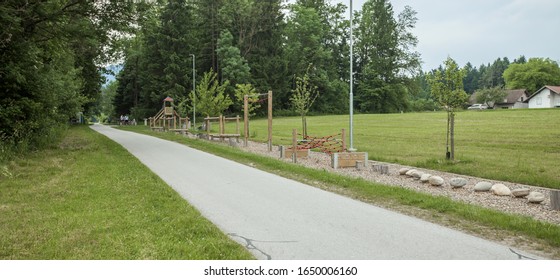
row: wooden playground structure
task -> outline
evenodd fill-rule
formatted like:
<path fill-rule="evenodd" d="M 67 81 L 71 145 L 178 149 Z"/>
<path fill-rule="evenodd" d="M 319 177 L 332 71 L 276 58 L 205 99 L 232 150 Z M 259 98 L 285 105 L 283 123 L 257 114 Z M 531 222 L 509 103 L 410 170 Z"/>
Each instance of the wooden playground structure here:
<path fill-rule="evenodd" d="M 226 117 L 221 115 L 218 117 L 205 117 L 205 123 L 206 133 L 209 140 L 213 140 L 216 138 L 223 142 L 227 138 L 235 138 L 238 143 L 240 135 L 239 130 L 240 130 L 239 126 L 240 118 L 239 116 L 233 117 Z M 225 133 L 225 124 L 229 121 L 236 121 L 236 132 L 232 134 Z M 219 122 L 219 133 L 210 133 L 211 123 L 216 121 Z"/>
<path fill-rule="evenodd" d="M 267 103 L 268 107 L 268 136 L 267 140 L 268 144 L 268 150 L 272 152 L 272 91 L 268 91 L 268 93 L 258 95 L 261 96 L 266 96 Z M 245 95 L 244 98 L 244 145 L 246 148 L 248 144 L 249 130 L 249 118 L 248 111 L 249 113 L 248 107 L 249 101 L 248 95 Z"/>
<path fill-rule="evenodd" d="M 182 132 L 186 133 L 188 130 L 189 117 L 182 118 L 179 114 L 175 109 L 173 102 L 174 100 L 170 97 L 166 97 L 163 101 L 163 107 L 155 116 L 148 119 L 151 130 L 164 131 L 169 131 Z"/>
<path fill-rule="evenodd" d="M 226 117 L 221 115 L 217 117 L 211 117 L 209 116 L 204 119 L 205 123 L 205 128 L 207 139 L 211 140 L 218 139 L 221 141 L 228 139 L 235 138 L 238 143 L 240 135 L 241 137 L 239 123 L 241 119 L 239 115 L 232 117 Z M 257 95 L 266 97 L 260 101 L 267 100 L 268 106 L 268 147 L 270 152 L 272 149 L 272 91 L 268 91 L 267 93 Z M 244 114 L 243 118 L 244 124 L 244 146 L 248 146 L 249 130 L 249 95 L 244 95 Z M 235 133 L 226 133 L 225 128 L 227 121 L 236 121 Z M 211 133 L 211 123 L 219 122 L 219 128 L 218 133 Z"/>

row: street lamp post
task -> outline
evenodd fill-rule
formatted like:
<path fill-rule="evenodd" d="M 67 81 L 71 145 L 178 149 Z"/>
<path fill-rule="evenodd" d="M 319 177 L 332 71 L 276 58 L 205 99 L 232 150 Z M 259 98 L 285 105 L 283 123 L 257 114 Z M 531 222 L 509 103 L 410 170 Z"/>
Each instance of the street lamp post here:
<path fill-rule="evenodd" d="M 350 82 L 349 87 L 350 85 L 349 102 L 349 138 L 350 146 L 349 151 L 355 151 L 353 144 L 353 6 L 353 2 L 354 1 L 350 0 L 350 36 L 349 40 L 350 48 Z"/>
<path fill-rule="evenodd" d="M 196 88 L 195 69 L 195 56 L 194 54 L 190 54 L 192 57 L 192 73 L 193 91 L 193 126 L 196 130 Z"/>

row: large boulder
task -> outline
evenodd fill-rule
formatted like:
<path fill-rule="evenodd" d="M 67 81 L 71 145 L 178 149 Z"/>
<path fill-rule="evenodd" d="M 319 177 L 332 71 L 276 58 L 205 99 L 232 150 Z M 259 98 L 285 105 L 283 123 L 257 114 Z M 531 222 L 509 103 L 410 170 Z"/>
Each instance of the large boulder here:
<path fill-rule="evenodd" d="M 399 170 L 399 174 L 402 175 L 404 175 L 411 169 L 407 168 L 402 168 Z"/>
<path fill-rule="evenodd" d="M 429 178 L 433 175 L 426 173 L 425 173 L 420 177 L 420 181 L 423 183 L 425 183 L 429 181 Z"/>
<path fill-rule="evenodd" d="M 492 192 L 496 195 L 501 196 L 509 196 L 512 194 L 510 189 L 506 186 L 503 184 L 494 184 L 491 188 Z"/>
<path fill-rule="evenodd" d="M 433 186 L 442 186 L 444 183 L 444 179 L 442 177 L 436 176 L 431 176 L 429 179 L 429 183 Z"/>
<path fill-rule="evenodd" d="M 530 203 L 540 204 L 541 203 L 545 200 L 544 194 L 543 194 L 539 192 L 533 191 L 532 193 L 531 191 L 527 197 L 527 198 Z"/>
<path fill-rule="evenodd" d="M 461 188 L 465 186 L 468 182 L 467 179 L 463 178 L 451 178 L 449 182 L 452 188 Z"/>
<path fill-rule="evenodd" d="M 492 183 L 484 181 L 477 183 L 474 188 L 475 191 L 478 192 L 484 192 L 489 191 L 492 187 Z"/>
<path fill-rule="evenodd" d="M 527 188 L 521 188 L 517 189 L 514 189 L 511 191 L 513 196 L 519 198 L 525 197 L 529 195 L 530 194 L 530 190 Z"/>

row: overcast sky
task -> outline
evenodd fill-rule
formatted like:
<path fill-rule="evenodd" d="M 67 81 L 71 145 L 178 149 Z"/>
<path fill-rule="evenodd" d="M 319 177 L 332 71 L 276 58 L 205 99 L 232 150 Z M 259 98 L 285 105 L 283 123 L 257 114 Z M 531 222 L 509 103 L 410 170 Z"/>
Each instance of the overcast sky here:
<path fill-rule="evenodd" d="M 523 54 L 528 58 L 535 57 L 545 57 L 560 62 L 560 0 L 409 0 L 391 0 L 396 14 L 400 13 L 405 5 L 411 6 L 417 13 L 418 21 L 416 27 L 413 31 L 419 40 L 417 50 L 421 53 L 424 63 L 422 69 L 427 70 L 437 68 L 449 56 L 456 60 L 460 66 L 464 66 L 468 61 L 477 67 L 481 64 L 491 63 L 499 57 L 508 57 L 511 61 Z M 365 0 L 353 0 L 354 10 L 360 9 Z M 339 1 L 349 7 L 350 0 L 330 0 L 334 3 Z"/>

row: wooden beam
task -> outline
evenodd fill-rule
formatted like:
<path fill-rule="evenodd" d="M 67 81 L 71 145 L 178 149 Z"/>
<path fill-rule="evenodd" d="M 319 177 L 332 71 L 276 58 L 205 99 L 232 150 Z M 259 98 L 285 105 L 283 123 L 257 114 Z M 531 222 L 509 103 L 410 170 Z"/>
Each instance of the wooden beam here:
<path fill-rule="evenodd" d="M 245 95 L 244 98 L 244 146 L 247 147 L 248 145 L 248 130 L 249 132 L 248 123 L 248 95 Z"/>
<path fill-rule="evenodd" d="M 297 161 L 297 130 L 295 129 L 293 129 L 292 138 L 292 160 L 295 164 Z"/>
<path fill-rule="evenodd" d="M 268 91 L 268 150 L 271 151 L 272 151 L 272 91 Z"/>

